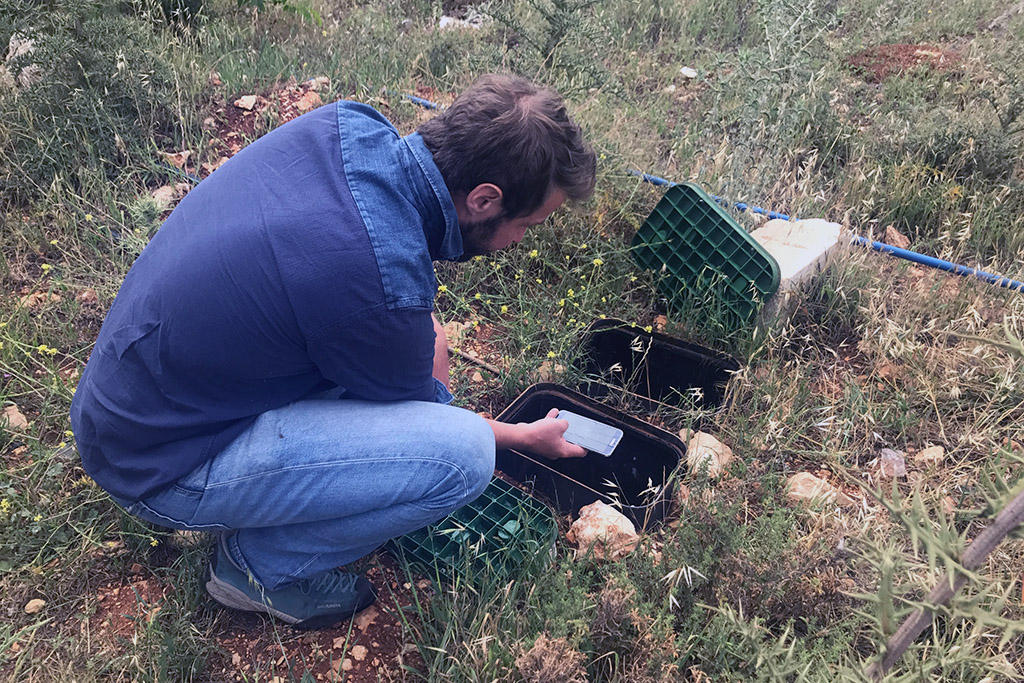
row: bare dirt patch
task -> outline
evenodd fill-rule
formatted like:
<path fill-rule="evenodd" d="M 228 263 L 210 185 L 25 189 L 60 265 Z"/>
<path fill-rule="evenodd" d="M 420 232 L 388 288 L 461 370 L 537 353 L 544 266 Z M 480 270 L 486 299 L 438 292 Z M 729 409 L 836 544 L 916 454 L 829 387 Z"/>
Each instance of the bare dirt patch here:
<path fill-rule="evenodd" d="M 225 629 L 215 636 L 224 653 L 223 659 L 211 661 L 207 674 L 214 680 L 251 680 L 255 671 L 287 678 L 289 673 L 298 680 L 306 672 L 318 681 L 345 681 L 355 683 L 407 680 L 410 669 L 422 669 L 422 660 L 414 644 L 409 642 L 403 620 L 415 619 L 411 607 L 416 599 L 422 601 L 431 595 L 430 582 L 424 579 L 409 580 L 396 560 L 388 554 L 377 552 L 365 573 L 378 592 L 377 603 L 359 614 L 352 622 L 344 622 L 335 628 L 313 631 L 299 631 L 280 624 L 273 624 L 260 615 L 231 611 Z"/>
<path fill-rule="evenodd" d="M 880 83 L 890 77 L 922 65 L 937 71 L 947 71 L 958 65 L 961 60 L 960 55 L 953 51 L 929 44 L 887 44 L 867 49 L 854 55 L 847 60 L 848 64 L 863 75 L 865 80 L 872 83 Z"/>

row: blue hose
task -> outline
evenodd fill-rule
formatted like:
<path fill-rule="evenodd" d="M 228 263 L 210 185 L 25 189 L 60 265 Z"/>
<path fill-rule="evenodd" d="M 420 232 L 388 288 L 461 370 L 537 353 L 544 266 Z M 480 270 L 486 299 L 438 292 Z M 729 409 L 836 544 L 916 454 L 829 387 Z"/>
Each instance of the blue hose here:
<path fill-rule="evenodd" d="M 963 276 L 973 276 L 991 284 L 1017 291 L 1024 291 L 1024 282 L 1015 280 L 967 266 L 954 263 L 859 236 L 853 236 L 852 243 L 919 264 Z M 795 220 L 788 215 L 739 202 L 733 203 L 720 197 L 711 195 L 717 202 L 726 206 L 731 205 L 738 210 L 761 214 L 773 219 Z M 660 177 L 634 170 L 627 170 L 629 174 L 639 177 L 646 182 L 659 186 L 674 186 L 676 183 Z"/>

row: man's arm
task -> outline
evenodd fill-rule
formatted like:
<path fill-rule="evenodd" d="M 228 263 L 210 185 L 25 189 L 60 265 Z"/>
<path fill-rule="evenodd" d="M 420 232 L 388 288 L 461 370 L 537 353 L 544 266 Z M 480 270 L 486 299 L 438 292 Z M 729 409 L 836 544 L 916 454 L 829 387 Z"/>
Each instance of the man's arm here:
<path fill-rule="evenodd" d="M 583 457 L 586 453 L 582 447 L 566 442 L 563 436 L 568 427 L 568 421 L 555 419 L 558 409 L 552 409 L 545 418 L 531 423 L 522 423 L 510 424 L 491 419 L 486 420 L 494 432 L 497 450 L 515 449 L 550 458 Z M 436 315 L 431 314 L 435 333 L 435 347 L 433 367 L 433 376 L 450 390 L 450 367 L 446 334 Z"/>

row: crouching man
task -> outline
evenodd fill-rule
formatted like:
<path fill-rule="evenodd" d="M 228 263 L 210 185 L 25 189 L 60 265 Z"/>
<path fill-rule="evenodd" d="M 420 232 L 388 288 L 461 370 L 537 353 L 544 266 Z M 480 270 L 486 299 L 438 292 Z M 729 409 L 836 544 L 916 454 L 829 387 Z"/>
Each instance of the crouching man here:
<path fill-rule="evenodd" d="M 493 473 L 495 447 L 524 449 L 553 458 L 583 456 L 583 450 L 562 438 L 568 424 L 551 416 L 532 423 L 504 424 L 449 405 L 447 344 L 432 311 L 437 287 L 432 261 L 464 259 L 510 246 L 569 200 L 585 199 L 593 190 L 596 157 L 556 94 L 516 77 L 491 75 L 479 79 L 448 109 L 405 138 L 375 109 L 352 101 L 329 104 L 280 127 L 238 153 L 184 198 L 132 266 L 110 310 L 71 405 L 72 426 L 85 469 L 127 512 L 162 526 L 219 533 L 206 588 L 218 603 L 237 609 L 267 612 L 298 627 L 328 627 L 373 603 L 376 593 L 364 577 L 337 569 L 369 553 L 389 539 L 432 523 L 481 494 Z"/>

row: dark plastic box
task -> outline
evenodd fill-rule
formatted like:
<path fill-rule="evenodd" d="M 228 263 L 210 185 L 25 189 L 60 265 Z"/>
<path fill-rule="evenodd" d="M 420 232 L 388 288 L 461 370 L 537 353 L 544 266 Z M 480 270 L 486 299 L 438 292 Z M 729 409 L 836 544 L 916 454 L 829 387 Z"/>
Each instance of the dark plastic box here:
<path fill-rule="evenodd" d="M 672 434 L 607 407 L 583 395 L 558 385 L 544 383 L 531 386 L 498 416 L 498 420 L 511 423 L 530 422 L 543 418 L 551 408 L 566 409 L 622 429 L 624 436 L 611 457 L 589 452 L 584 458 L 554 460 L 510 450 L 498 451 L 496 459 L 496 468 L 531 490 L 561 513 L 576 515 L 581 507 L 599 500 L 614 506 L 634 522 L 638 529 L 647 528 L 661 521 L 667 513 L 672 499 L 672 486 L 668 479 L 683 457 L 686 447 Z"/>
<path fill-rule="evenodd" d="M 643 328 L 615 319 L 600 319 L 589 326 L 582 340 L 583 355 L 581 368 L 586 377 L 582 387 L 587 395 L 597 398 L 605 397 L 612 387 L 620 387 L 643 399 L 649 399 L 655 403 L 668 403 L 704 409 L 719 407 L 722 403 L 726 385 L 732 374 L 740 369 L 740 364 L 728 355 L 656 332 L 646 332 Z"/>

